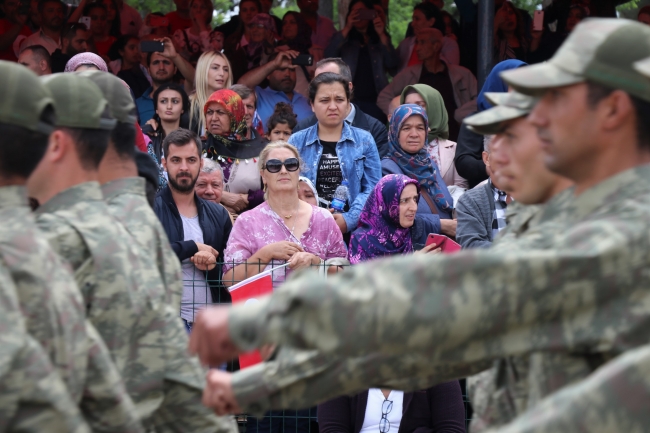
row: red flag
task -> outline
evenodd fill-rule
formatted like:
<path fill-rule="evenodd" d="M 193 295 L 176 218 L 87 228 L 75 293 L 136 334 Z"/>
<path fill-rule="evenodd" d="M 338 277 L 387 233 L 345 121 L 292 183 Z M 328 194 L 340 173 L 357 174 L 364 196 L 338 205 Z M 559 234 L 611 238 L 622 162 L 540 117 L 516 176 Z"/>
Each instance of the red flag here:
<path fill-rule="evenodd" d="M 257 299 L 265 295 L 272 293 L 273 289 L 272 271 L 275 271 L 287 265 L 283 265 L 261 273 L 247 279 L 229 288 L 233 303 L 252 303 L 257 302 Z M 241 369 L 254 365 L 263 361 L 258 350 L 240 355 L 239 360 Z"/>

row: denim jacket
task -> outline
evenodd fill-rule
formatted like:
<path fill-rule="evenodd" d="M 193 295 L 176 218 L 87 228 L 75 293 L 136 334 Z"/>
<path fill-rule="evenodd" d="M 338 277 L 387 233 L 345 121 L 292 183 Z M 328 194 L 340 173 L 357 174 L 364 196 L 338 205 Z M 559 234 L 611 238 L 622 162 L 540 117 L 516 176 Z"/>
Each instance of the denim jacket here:
<path fill-rule="evenodd" d="M 369 194 L 381 178 L 381 166 L 377 148 L 374 139 L 368 132 L 349 125 L 344 121 L 341 137 L 336 146 L 336 150 L 340 163 L 343 178 L 348 181 L 349 195 L 349 211 L 343 214 L 349 232 L 357 227 L 360 214 Z M 289 142 L 297 148 L 304 163 L 302 175 L 308 178 L 316 185 L 317 171 L 323 148 L 318 137 L 318 123 L 294 134 L 290 137 Z"/>

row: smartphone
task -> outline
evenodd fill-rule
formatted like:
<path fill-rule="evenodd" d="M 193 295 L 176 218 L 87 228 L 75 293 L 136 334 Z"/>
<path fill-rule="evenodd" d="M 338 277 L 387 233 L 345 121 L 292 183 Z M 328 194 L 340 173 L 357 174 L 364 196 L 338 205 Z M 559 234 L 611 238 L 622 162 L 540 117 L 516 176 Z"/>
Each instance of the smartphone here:
<path fill-rule="evenodd" d="M 91 18 L 88 16 L 83 16 L 81 17 L 80 17 L 78 22 L 84 24 L 87 30 L 89 30 L 91 25 Z"/>
<path fill-rule="evenodd" d="M 376 10 L 364 9 L 360 9 L 358 15 L 358 19 L 361 20 L 367 20 L 371 21 L 375 19 L 377 16 L 377 12 Z"/>
<path fill-rule="evenodd" d="M 156 15 L 151 15 L 149 19 L 149 26 L 152 27 L 165 27 L 169 25 L 169 20 L 167 17 L 163 17 Z"/>
<path fill-rule="evenodd" d="M 442 252 L 446 254 L 453 253 L 461 250 L 461 246 L 457 243 L 448 237 L 444 235 L 434 234 L 429 234 L 426 242 L 425 246 L 435 243 Z"/>
<path fill-rule="evenodd" d="M 161 41 L 141 41 L 141 45 L 140 47 L 142 52 L 148 53 L 149 52 L 163 52 L 164 50 L 164 43 Z"/>
<path fill-rule="evenodd" d="M 292 65 L 308 66 L 312 66 L 313 64 L 313 56 L 308 54 L 302 54 L 297 56 L 297 57 L 292 59 Z"/>
<path fill-rule="evenodd" d="M 544 17 L 544 11 L 540 10 L 536 10 L 534 13 L 533 22 L 533 31 L 542 31 L 543 29 Z"/>

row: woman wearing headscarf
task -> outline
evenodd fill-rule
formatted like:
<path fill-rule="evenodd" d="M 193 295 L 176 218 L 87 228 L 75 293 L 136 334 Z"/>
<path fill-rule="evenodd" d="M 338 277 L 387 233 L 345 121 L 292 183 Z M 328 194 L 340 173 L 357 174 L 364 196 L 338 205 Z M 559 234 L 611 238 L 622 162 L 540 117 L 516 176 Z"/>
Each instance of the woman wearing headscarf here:
<path fill-rule="evenodd" d="M 459 174 L 467 180 L 470 189 L 487 179 L 488 177 L 482 157 L 482 153 L 484 149 L 483 136 L 470 131 L 463 122 L 458 136 L 455 160 L 455 166 Z M 512 59 L 498 63 L 492 70 L 488 76 L 477 98 L 477 113 L 492 107 L 485 97 L 485 93 L 490 92 L 508 92 L 508 87 L 500 77 L 500 73 L 504 71 L 528 65 L 520 60 Z"/>
<path fill-rule="evenodd" d="M 420 188 L 421 199 L 418 204 L 417 211 L 418 215 L 429 220 L 432 224 L 430 233 L 441 233 L 451 237 L 455 237 L 456 221 L 452 219 L 453 201 L 445 183 L 440 174 L 437 166 L 430 157 L 426 149 L 428 132 L 428 120 L 426 111 L 420 106 L 412 104 L 406 104 L 398 107 L 392 114 L 388 135 L 389 143 L 389 153 L 381 162 L 383 175 L 394 174 L 401 174 L 418 181 Z"/>
<path fill-rule="evenodd" d="M 220 164 L 224 173 L 224 189 L 221 203 L 230 211 L 237 214 L 255 207 L 264 201 L 264 195 L 262 183 L 257 165 L 258 158 L 268 141 L 263 137 L 257 137 L 246 141 L 247 130 L 244 105 L 240 96 L 232 90 L 224 89 L 215 92 L 209 97 L 204 107 L 208 137 L 204 145 L 206 156 Z"/>
<path fill-rule="evenodd" d="M 449 127 L 449 118 L 442 96 L 436 89 L 424 84 L 416 84 L 405 87 L 400 98 L 400 104 L 417 104 L 426 110 L 429 124 L 428 142 L 425 148 L 431 158 L 440 169 L 440 173 L 448 187 L 456 186 L 461 194 L 467 189 L 467 181 L 458 174 L 454 165 L 454 160 L 456 149 L 456 143 L 448 139 L 450 134 Z"/>
<path fill-rule="evenodd" d="M 86 70 L 99 70 L 104 72 L 108 72 L 108 68 L 105 61 L 99 55 L 89 52 L 83 52 L 85 53 L 80 53 L 74 56 L 66 63 L 64 72 L 74 72 Z"/>

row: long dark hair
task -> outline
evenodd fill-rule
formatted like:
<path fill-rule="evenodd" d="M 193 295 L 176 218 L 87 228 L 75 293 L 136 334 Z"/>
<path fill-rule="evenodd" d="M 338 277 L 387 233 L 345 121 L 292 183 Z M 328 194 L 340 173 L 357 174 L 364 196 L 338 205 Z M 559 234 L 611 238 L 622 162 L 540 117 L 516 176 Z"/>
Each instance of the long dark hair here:
<path fill-rule="evenodd" d="M 314 103 L 316 95 L 321 84 L 327 84 L 340 83 L 343 87 L 348 101 L 350 101 L 352 95 L 350 89 L 349 82 L 344 78 L 341 75 L 330 72 L 326 72 L 318 75 L 310 82 L 309 87 L 309 102 Z"/>
<path fill-rule="evenodd" d="M 511 8 L 514 12 L 516 16 L 517 22 L 515 33 L 521 44 L 522 48 L 527 45 L 527 40 L 525 35 L 524 22 L 521 13 L 518 8 L 511 3 L 506 1 L 503 4 L 501 8 L 507 7 Z M 500 41 L 504 36 L 501 30 L 497 28 L 497 35 Z M 497 11 L 496 10 L 495 15 Z"/>
<path fill-rule="evenodd" d="M 352 11 L 352 8 L 358 3 L 363 3 L 365 7 L 371 10 L 375 10 L 374 7 L 375 3 L 371 0 L 352 0 L 349 5 L 348 12 L 346 16 L 346 23 L 348 18 Z M 366 31 L 369 39 L 369 43 L 375 44 L 380 43 L 380 39 L 371 21 Z M 363 36 L 357 29 L 353 27 L 350 31 L 348 35 L 348 41 L 356 40 L 365 45 L 365 40 Z"/>
<path fill-rule="evenodd" d="M 181 114 L 179 126 L 180 128 L 189 129 L 190 109 L 190 103 L 189 98 L 183 87 L 176 83 L 170 82 L 162 85 L 153 93 L 152 97 L 154 105 L 154 120 L 159 124 L 159 132 L 164 133 L 159 115 L 155 112 L 157 109 L 158 100 L 161 93 L 166 90 L 171 90 L 175 91 L 181 95 L 183 113 Z"/>
<path fill-rule="evenodd" d="M 303 53 L 307 53 L 312 44 L 311 38 L 312 30 L 300 13 L 293 11 L 289 11 L 284 14 L 283 20 L 288 16 L 293 16 L 297 24 L 298 30 L 297 36 L 291 40 L 286 40 L 283 38 L 277 45 L 287 45 L 293 50 Z"/>
<path fill-rule="evenodd" d="M 139 41 L 139 38 L 136 36 L 128 34 L 129 35 L 123 35 L 118 38 L 111 46 L 107 54 L 110 60 L 116 60 L 122 58 L 120 51 L 124 50 L 126 46 L 130 40 L 134 39 Z"/>
<path fill-rule="evenodd" d="M 442 13 L 436 6 L 431 3 L 427 2 L 423 2 L 416 5 L 413 9 L 413 12 L 417 10 L 423 13 L 428 20 L 435 17 L 435 23 L 430 27 L 440 30 L 444 37 L 445 34 L 445 26 Z"/>

